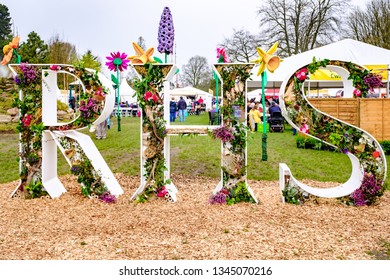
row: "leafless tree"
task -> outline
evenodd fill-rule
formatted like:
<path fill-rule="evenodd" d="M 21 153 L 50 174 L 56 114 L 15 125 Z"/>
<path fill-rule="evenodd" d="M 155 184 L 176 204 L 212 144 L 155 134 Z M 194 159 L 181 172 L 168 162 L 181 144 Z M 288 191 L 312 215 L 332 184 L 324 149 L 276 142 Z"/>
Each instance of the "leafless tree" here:
<path fill-rule="evenodd" d="M 48 47 L 49 51 L 48 56 L 48 62 L 55 64 L 74 64 L 77 60 L 77 55 L 76 48 L 73 44 L 64 41 L 60 38 L 58 34 L 56 34 L 49 40 Z M 58 84 L 61 89 L 67 89 L 71 80 L 69 75 L 60 73 L 58 75 Z"/>
<path fill-rule="evenodd" d="M 77 59 L 77 55 L 76 48 L 73 44 L 66 42 L 61 39 L 60 38 L 58 34 L 55 34 L 49 41 L 49 55 L 48 55 L 50 63 L 66 64 L 70 64 L 74 63 Z"/>
<path fill-rule="evenodd" d="M 212 76 L 210 66 L 209 66 L 206 58 L 198 55 L 190 58 L 187 64 L 183 65 L 182 70 L 183 70 L 182 79 L 185 84 L 189 84 L 196 88 L 203 89 L 207 84 L 207 88 L 209 83 Z"/>
<path fill-rule="evenodd" d="M 262 42 L 259 37 L 253 34 L 246 30 L 242 29 L 239 30 L 233 29 L 233 35 L 229 38 L 225 38 L 221 46 L 225 48 L 231 62 L 236 62 L 247 63 L 257 55 L 256 47 L 261 46 Z"/>
<path fill-rule="evenodd" d="M 372 0 L 366 4 L 365 11 L 358 7 L 354 8 L 347 19 L 345 32 L 345 36 L 350 38 L 368 43 L 380 47 L 390 49 L 390 0 Z"/>
<path fill-rule="evenodd" d="M 261 31 L 269 46 L 278 40 L 279 43 L 279 55 L 284 56 L 288 56 L 306 51 L 338 40 L 343 17 L 348 9 L 350 0 L 266 0 L 257 12 L 260 20 Z"/>

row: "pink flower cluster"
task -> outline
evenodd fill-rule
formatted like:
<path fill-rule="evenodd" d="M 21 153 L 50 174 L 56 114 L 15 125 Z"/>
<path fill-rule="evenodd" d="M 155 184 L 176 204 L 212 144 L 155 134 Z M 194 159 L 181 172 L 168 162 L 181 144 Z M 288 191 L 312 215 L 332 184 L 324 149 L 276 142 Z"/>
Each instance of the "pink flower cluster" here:
<path fill-rule="evenodd" d="M 165 197 L 166 194 L 167 196 L 168 192 L 169 191 L 167 191 L 165 186 L 164 186 L 157 191 L 157 196 L 160 197 Z"/>
<path fill-rule="evenodd" d="M 61 70 L 61 67 L 57 65 L 50 65 L 49 69 L 53 71 L 57 71 Z"/>
<path fill-rule="evenodd" d="M 32 115 L 28 114 L 26 115 L 24 115 L 26 116 L 22 118 L 22 122 L 24 127 L 26 127 L 30 126 L 32 118 Z"/>
<path fill-rule="evenodd" d="M 308 73 L 308 69 L 307 68 L 303 68 L 299 70 L 298 70 L 295 75 L 300 81 L 305 81 L 307 77 Z"/>
<path fill-rule="evenodd" d="M 144 100 L 147 101 L 154 101 L 152 102 L 157 103 L 158 99 L 158 96 L 157 95 L 152 93 L 148 91 L 148 93 L 147 91 L 144 95 Z"/>
<path fill-rule="evenodd" d="M 100 86 L 95 93 L 96 95 L 104 97 L 105 95 L 102 88 Z"/>
<path fill-rule="evenodd" d="M 309 127 L 306 123 L 304 124 L 300 127 L 300 132 L 307 133 L 309 133 Z"/>

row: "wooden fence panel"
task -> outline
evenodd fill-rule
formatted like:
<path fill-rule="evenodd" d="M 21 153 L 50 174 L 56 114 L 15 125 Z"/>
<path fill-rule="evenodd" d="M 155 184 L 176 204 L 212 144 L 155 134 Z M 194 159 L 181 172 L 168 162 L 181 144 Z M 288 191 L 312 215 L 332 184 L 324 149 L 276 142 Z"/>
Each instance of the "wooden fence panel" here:
<path fill-rule="evenodd" d="M 360 99 L 350 98 L 330 99 L 312 98 L 308 100 L 315 108 L 321 111 L 365 130 L 374 136 L 378 141 L 390 140 L 390 99 L 381 98 L 375 99 Z"/>
<path fill-rule="evenodd" d="M 346 99 L 309 99 L 309 102 L 317 109 L 332 116 L 356 126 L 359 126 L 359 108 L 357 99 L 350 99 L 344 98 Z"/>

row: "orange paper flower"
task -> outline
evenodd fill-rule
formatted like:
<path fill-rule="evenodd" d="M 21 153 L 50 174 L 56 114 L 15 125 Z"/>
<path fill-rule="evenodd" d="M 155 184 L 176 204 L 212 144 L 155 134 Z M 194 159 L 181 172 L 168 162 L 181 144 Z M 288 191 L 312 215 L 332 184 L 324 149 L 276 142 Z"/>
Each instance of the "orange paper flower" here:
<path fill-rule="evenodd" d="M 2 61 L 1 64 L 4 65 L 8 64 L 10 61 L 12 57 L 14 49 L 17 49 L 19 45 L 20 39 L 19 35 L 13 38 L 13 39 L 9 44 L 4 46 L 3 49 L 4 56 Z"/>

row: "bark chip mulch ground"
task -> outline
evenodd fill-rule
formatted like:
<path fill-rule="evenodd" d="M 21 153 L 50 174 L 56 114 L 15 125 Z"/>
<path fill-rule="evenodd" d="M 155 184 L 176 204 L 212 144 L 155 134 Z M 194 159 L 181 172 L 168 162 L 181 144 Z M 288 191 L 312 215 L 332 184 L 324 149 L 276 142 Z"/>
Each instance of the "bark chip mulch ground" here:
<path fill-rule="evenodd" d="M 375 205 L 367 207 L 357 207 L 345 206 L 335 199 L 311 199 L 302 206 L 282 204 L 277 181 L 248 181 L 260 203 L 254 204 L 243 203 L 230 206 L 209 204 L 208 199 L 218 182 L 216 179 L 178 175 L 172 175 L 173 182 L 179 190 L 176 203 L 167 202 L 161 199 L 154 199 L 148 202 L 136 204 L 129 200 L 138 187 L 141 178 L 115 174 L 125 192 L 115 204 L 107 204 L 94 199 L 85 198 L 80 191 L 80 187 L 73 176 L 67 175 L 61 178 L 68 192 L 56 199 L 44 198 L 29 200 L 9 197 L 18 182 L 13 182 L 0 185 L 0 259 L 59 260 L 65 259 L 78 260 L 175 260 L 179 259 L 190 260 L 243 260 L 247 259 L 262 260 L 335 260 L 342 259 L 353 260 L 376 259 L 385 256 L 383 244 L 390 243 L 390 192 L 386 192 Z M 316 183 L 321 187 L 329 187 L 334 183 Z"/>

